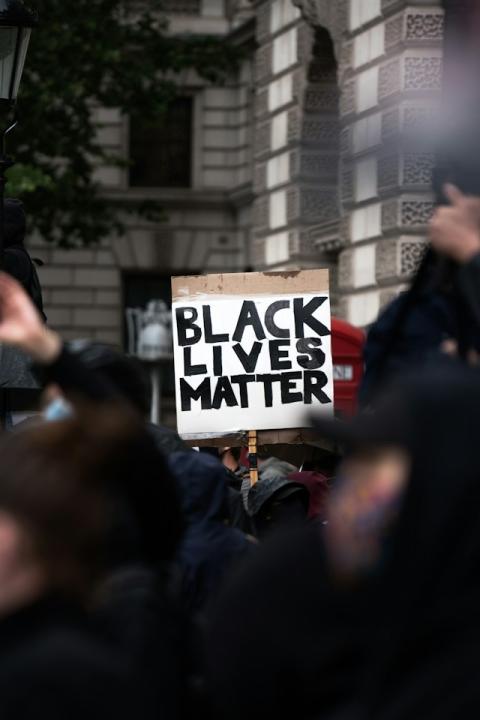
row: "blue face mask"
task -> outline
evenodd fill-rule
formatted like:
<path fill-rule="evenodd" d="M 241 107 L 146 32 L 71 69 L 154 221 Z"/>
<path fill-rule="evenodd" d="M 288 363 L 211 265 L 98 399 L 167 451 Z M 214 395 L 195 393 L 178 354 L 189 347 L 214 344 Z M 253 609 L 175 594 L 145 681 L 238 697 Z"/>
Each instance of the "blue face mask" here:
<path fill-rule="evenodd" d="M 65 399 L 58 397 L 48 404 L 48 406 L 44 409 L 43 414 L 44 419 L 48 422 L 52 422 L 64 420 L 72 417 L 74 413 L 73 408 Z"/>

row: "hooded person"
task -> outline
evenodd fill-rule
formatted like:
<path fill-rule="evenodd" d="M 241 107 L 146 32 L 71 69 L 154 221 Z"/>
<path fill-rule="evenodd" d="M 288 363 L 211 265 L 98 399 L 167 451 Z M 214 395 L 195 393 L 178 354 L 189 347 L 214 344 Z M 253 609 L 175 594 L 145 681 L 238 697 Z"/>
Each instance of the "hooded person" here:
<path fill-rule="evenodd" d="M 329 487 L 329 482 L 327 477 L 318 472 L 312 471 L 300 471 L 289 475 L 288 479 L 293 482 L 303 485 L 307 490 L 309 495 L 308 514 L 308 519 L 311 520 L 323 519 L 325 514 Z"/>
<path fill-rule="evenodd" d="M 181 505 L 185 518 L 186 528 L 177 553 L 176 564 L 178 571 L 178 591 L 183 605 L 190 611 L 197 613 L 205 610 L 210 600 L 217 592 L 227 576 L 248 551 L 252 545 L 243 533 L 226 525 L 229 512 L 228 501 L 228 485 L 225 471 L 220 461 L 212 455 L 194 453 L 176 453 L 170 456 L 170 468 L 177 481 Z"/>
<path fill-rule="evenodd" d="M 308 514 L 309 498 L 308 491 L 304 484 L 295 482 L 283 476 L 271 476 L 261 479 L 249 489 L 247 503 L 248 513 L 252 519 L 255 534 L 258 538 L 263 539 L 274 532 L 286 531 L 305 523 Z"/>
<path fill-rule="evenodd" d="M 383 398 L 374 414 L 362 416 L 349 426 L 339 422 L 318 422 L 322 434 L 345 443 L 348 449 L 330 505 L 328 526 L 313 526 L 296 537 L 267 544 L 235 578 L 217 603 L 207 644 L 210 687 L 221 717 L 242 718 L 249 708 L 249 717 L 341 718 L 347 720 L 404 720 L 430 716 L 443 720 L 480 715 L 480 688 L 477 677 L 480 635 L 480 521 L 480 458 L 478 454 L 478 429 L 480 425 L 480 377 L 478 372 L 448 363 L 415 378 L 406 379 Z"/>

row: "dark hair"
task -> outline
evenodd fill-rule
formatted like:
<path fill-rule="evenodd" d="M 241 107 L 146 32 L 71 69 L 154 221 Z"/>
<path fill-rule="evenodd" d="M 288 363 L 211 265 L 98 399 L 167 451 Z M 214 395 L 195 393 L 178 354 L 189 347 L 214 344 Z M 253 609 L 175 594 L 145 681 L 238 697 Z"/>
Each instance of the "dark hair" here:
<path fill-rule="evenodd" d="M 84 597 L 102 569 L 112 524 L 113 506 L 109 485 L 116 474 L 122 459 L 122 448 L 128 446 L 137 431 L 134 422 L 128 415 L 96 408 L 94 414 L 84 412 L 82 416 L 55 423 L 45 423 L 30 429 L 4 436 L 0 442 L 0 508 L 15 517 L 28 533 L 34 554 L 46 573 L 51 587 L 66 594 Z"/>
<path fill-rule="evenodd" d="M 68 348 L 77 355 L 85 366 L 100 373 L 112 385 L 114 390 L 123 397 L 145 418 L 149 413 L 151 404 L 151 386 L 150 379 L 142 364 L 138 359 L 124 354 L 118 350 L 108 345 L 100 343 L 94 343 L 87 341 L 74 341 L 67 344 Z"/>

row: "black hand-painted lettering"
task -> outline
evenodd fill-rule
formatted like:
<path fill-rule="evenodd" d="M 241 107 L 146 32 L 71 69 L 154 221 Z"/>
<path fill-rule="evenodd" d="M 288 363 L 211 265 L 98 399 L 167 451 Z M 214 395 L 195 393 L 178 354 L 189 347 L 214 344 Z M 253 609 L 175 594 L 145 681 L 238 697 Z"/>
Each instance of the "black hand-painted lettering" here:
<path fill-rule="evenodd" d="M 240 393 L 240 403 L 242 408 L 249 408 L 248 388 L 248 384 L 255 382 L 255 376 L 246 374 L 247 375 L 237 375 L 231 377 L 231 384 L 238 384 Z"/>
<path fill-rule="evenodd" d="M 228 342 L 229 338 L 228 333 L 221 333 L 217 334 L 213 333 L 212 327 L 211 308 L 209 305 L 203 305 L 203 314 L 205 334 L 205 342 L 211 344 Z"/>
<path fill-rule="evenodd" d="M 283 373 L 281 377 L 281 398 L 282 404 L 290 404 L 298 402 L 302 402 L 303 398 L 302 392 L 298 391 L 296 384 L 297 381 L 302 379 L 302 371 L 296 371 L 292 372 Z"/>
<path fill-rule="evenodd" d="M 177 333 L 178 345 L 182 347 L 195 344 L 200 341 L 202 334 L 202 330 L 196 322 L 198 318 L 198 313 L 196 309 L 191 307 L 176 308 Z"/>
<path fill-rule="evenodd" d="M 313 316 L 314 312 L 326 302 L 327 298 L 325 297 L 316 297 L 312 299 L 305 306 L 303 298 L 294 299 L 294 308 L 295 326 L 296 338 L 305 338 L 305 333 L 304 325 L 308 326 L 317 336 L 325 336 L 330 334 L 330 330 L 322 323 Z"/>
<path fill-rule="evenodd" d="M 288 348 L 290 347 L 290 342 L 283 340 L 276 340 L 272 341 L 269 341 L 270 362 L 272 371 L 292 370 L 292 362 L 288 359 L 289 355 Z M 286 347 L 287 349 L 281 349 Z"/>
<path fill-rule="evenodd" d="M 312 404 L 314 397 L 323 404 L 331 403 L 332 401 L 322 389 L 328 384 L 328 380 L 327 376 L 324 372 L 312 371 L 304 371 L 304 400 L 305 404 Z"/>
<path fill-rule="evenodd" d="M 192 388 L 188 382 L 184 378 L 180 378 L 180 390 L 182 411 L 191 411 L 192 400 L 196 401 L 200 400 L 202 410 L 208 410 L 212 408 L 210 378 L 205 378 L 200 384 L 197 389 Z"/>
<path fill-rule="evenodd" d="M 242 364 L 245 372 L 250 373 L 255 372 L 258 360 L 262 347 L 262 343 L 258 342 L 254 342 L 249 353 L 244 350 L 240 344 L 233 345 L 233 349 Z"/>
<path fill-rule="evenodd" d="M 306 353 L 297 357 L 297 361 L 301 368 L 311 370 L 315 370 L 322 367 L 325 361 L 325 353 L 320 349 L 322 345 L 322 340 L 319 338 L 305 338 L 297 340 L 296 348 L 298 353 Z"/>
<path fill-rule="evenodd" d="M 265 325 L 268 331 L 273 337 L 280 338 L 290 338 L 290 329 L 283 329 L 278 327 L 275 322 L 275 317 L 276 313 L 283 309 L 286 309 L 290 307 L 290 300 L 280 300 L 271 304 L 267 309 L 265 316 Z"/>
<path fill-rule="evenodd" d="M 187 346 L 183 348 L 184 358 L 184 375 L 188 377 L 198 375 L 205 375 L 207 372 L 207 366 L 204 364 L 194 365 L 192 362 L 192 346 Z"/>
<path fill-rule="evenodd" d="M 227 376 L 219 377 L 214 395 L 212 405 L 214 409 L 220 409 L 224 401 L 228 407 L 233 407 L 238 406 L 238 402 L 234 393 L 229 379 Z"/>
<path fill-rule="evenodd" d="M 233 340 L 239 343 L 242 341 L 245 330 L 247 326 L 251 326 L 255 333 L 257 340 L 264 340 L 266 336 L 254 301 L 244 301 L 240 312 L 239 317 L 235 331 L 233 335 Z"/>

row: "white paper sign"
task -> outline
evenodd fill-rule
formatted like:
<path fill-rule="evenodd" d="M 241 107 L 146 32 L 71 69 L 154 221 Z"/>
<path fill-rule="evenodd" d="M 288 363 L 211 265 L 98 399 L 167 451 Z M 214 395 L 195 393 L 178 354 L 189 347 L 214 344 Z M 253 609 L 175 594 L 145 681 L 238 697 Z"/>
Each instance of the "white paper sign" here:
<path fill-rule="evenodd" d="M 210 433 L 222 434 L 236 431 L 299 428 L 308 426 L 307 415 L 314 410 L 333 413 L 333 374 L 331 344 L 331 324 L 329 294 L 325 292 L 263 295 L 193 294 L 184 299 L 173 298 L 173 326 L 178 428 L 180 434 L 189 436 Z"/>

